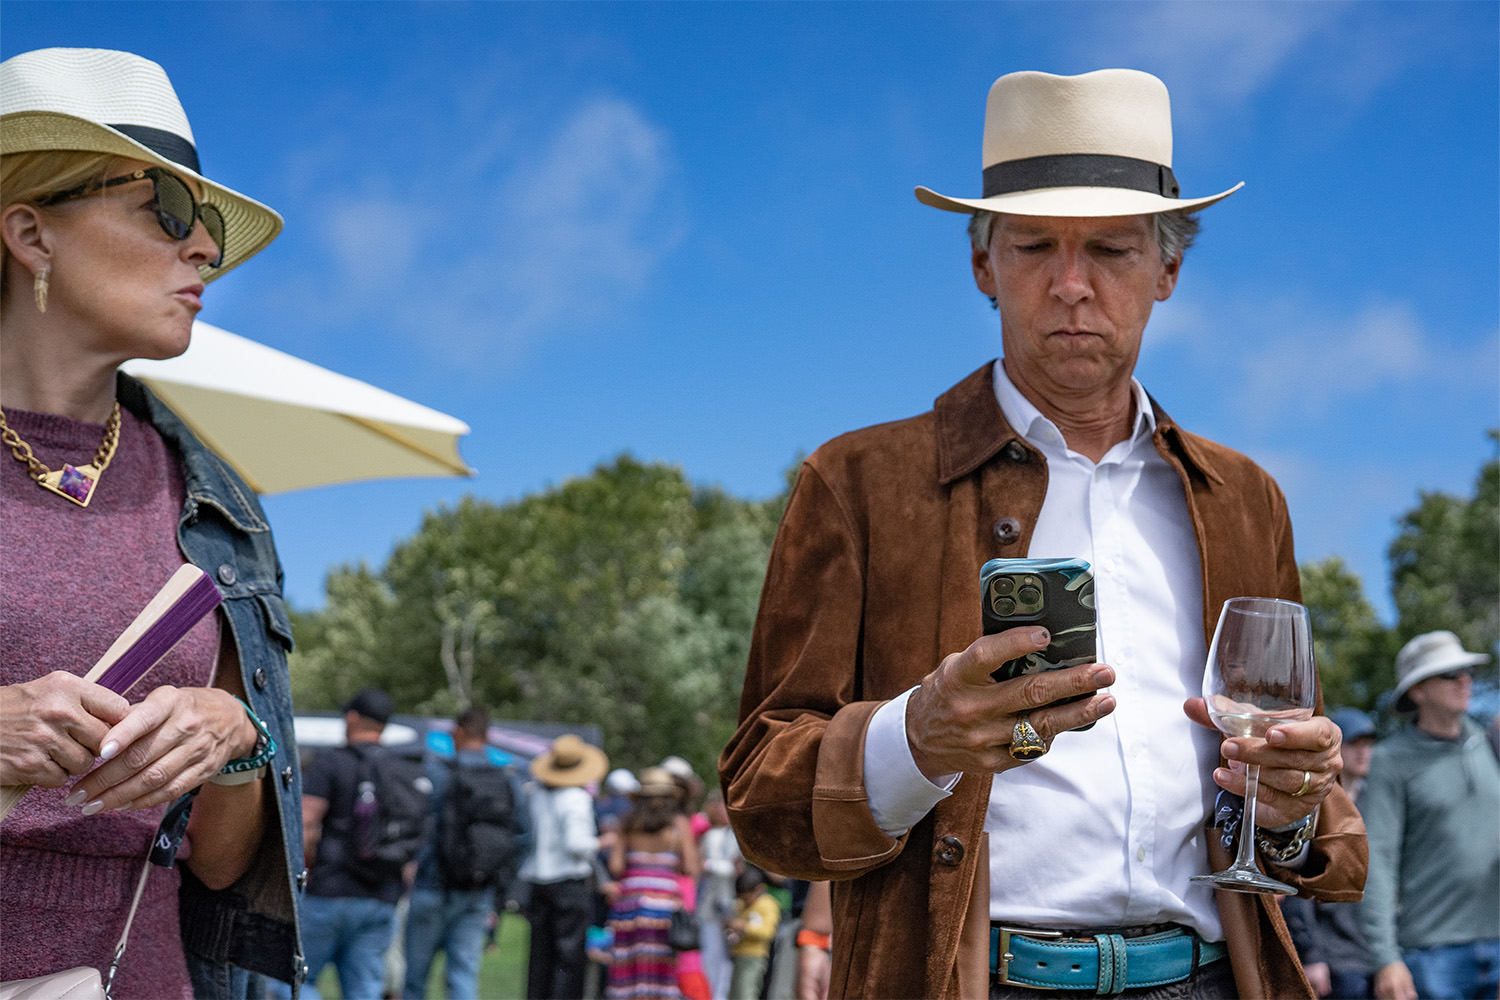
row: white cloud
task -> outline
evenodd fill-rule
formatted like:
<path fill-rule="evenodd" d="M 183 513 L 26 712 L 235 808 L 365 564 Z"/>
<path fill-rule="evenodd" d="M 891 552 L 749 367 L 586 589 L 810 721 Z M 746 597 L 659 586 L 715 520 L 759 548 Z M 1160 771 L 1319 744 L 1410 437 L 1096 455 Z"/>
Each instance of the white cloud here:
<path fill-rule="evenodd" d="M 519 122 L 514 106 L 482 123 L 477 111 L 457 134 L 445 135 L 429 119 L 409 144 L 423 155 L 368 157 L 354 166 L 328 158 L 331 141 L 288 156 L 299 177 L 322 166 L 320 183 L 308 185 L 310 208 L 300 220 L 314 230 L 327 266 L 316 275 L 300 274 L 283 289 L 280 308 L 304 323 L 369 327 L 400 350 L 416 349 L 440 368 L 473 371 L 501 366 L 540 338 L 577 335 L 629 306 L 681 238 L 680 208 L 672 187 L 677 171 L 670 136 L 630 100 L 605 94 Z M 413 128 L 396 114 L 387 129 Z"/>
<path fill-rule="evenodd" d="M 1149 2 L 1099 5 L 1100 18 L 1076 42 L 1077 55 L 1093 64 L 1135 66 L 1160 75 L 1171 87 L 1175 117 L 1183 121 L 1205 116 L 1217 121 L 1294 74 L 1303 84 L 1332 90 L 1356 104 L 1404 69 L 1423 52 L 1443 43 L 1445 16 L 1440 12 L 1403 9 L 1400 5 L 1335 2 L 1203 2 L 1199 0 L 1156 0 Z M 1314 39 L 1335 34 L 1342 58 L 1332 64 L 1303 65 L 1296 62 Z"/>
<path fill-rule="evenodd" d="M 625 100 L 605 96 L 579 107 L 535 157 L 519 166 L 501 211 L 512 229 L 503 254 L 508 269 L 504 279 L 518 307 L 509 311 L 513 336 L 528 336 L 556 322 L 589 318 L 606 311 L 617 298 L 637 291 L 678 237 L 677 227 L 662 215 L 664 189 L 673 170 L 666 135 Z"/>
<path fill-rule="evenodd" d="M 1178 351 L 1192 355 L 1192 365 L 1228 389 L 1224 395 L 1226 410 L 1237 413 L 1247 427 L 1262 428 L 1326 417 L 1343 404 L 1383 396 L 1391 406 L 1399 400 L 1442 394 L 1492 393 L 1500 350 L 1500 331 L 1493 330 L 1460 337 L 1435 335 L 1408 301 L 1371 299 L 1350 313 L 1338 314 L 1326 304 L 1299 297 L 1258 298 L 1248 293 L 1229 301 L 1212 301 L 1190 297 L 1161 310 L 1148 329 L 1145 348 L 1155 361 Z"/>
<path fill-rule="evenodd" d="M 382 289 L 389 289 L 417 266 L 424 237 L 439 220 L 433 208 L 403 202 L 387 196 L 371 196 L 363 198 L 338 198 L 329 205 L 324 221 L 324 238 L 335 268 L 345 284 L 345 291 L 363 296 Z"/>

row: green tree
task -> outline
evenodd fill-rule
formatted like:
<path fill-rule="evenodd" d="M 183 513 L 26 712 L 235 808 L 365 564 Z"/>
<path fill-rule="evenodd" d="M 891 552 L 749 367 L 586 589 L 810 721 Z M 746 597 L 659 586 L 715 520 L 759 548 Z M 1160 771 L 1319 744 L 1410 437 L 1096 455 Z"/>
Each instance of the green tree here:
<path fill-rule="evenodd" d="M 1314 638 L 1315 654 L 1322 682 L 1324 701 L 1329 706 L 1351 705 L 1367 709 L 1372 708 L 1379 694 L 1394 684 L 1392 635 L 1379 619 L 1365 595 L 1360 578 L 1337 555 L 1321 561 L 1303 564 L 1300 568 L 1304 602 L 1309 608 Z"/>
<path fill-rule="evenodd" d="M 428 514 L 417 534 L 399 544 L 380 573 L 344 568 L 329 576 L 325 609 L 301 616 L 294 675 L 307 674 L 295 690 L 303 707 L 330 707 L 361 683 L 381 683 L 405 710 L 441 715 L 473 700 L 502 717 L 600 724 L 613 763 L 638 768 L 679 753 L 707 776 L 734 726 L 749 638 L 770 545 L 784 495 L 762 502 L 741 500 L 717 488 L 695 488 L 678 468 L 622 456 L 584 476 L 502 506 L 470 497 Z"/>
<path fill-rule="evenodd" d="M 1389 548 L 1393 596 L 1398 612 L 1397 632 L 1402 641 L 1429 630 L 1446 629 L 1458 635 L 1468 649 L 1493 651 L 1500 640 L 1500 461 L 1492 457 L 1480 470 L 1471 499 L 1438 492 L 1421 492 L 1419 504 L 1400 519 L 1398 535 Z M 1500 434 L 1491 430 L 1491 442 L 1500 443 Z"/>
<path fill-rule="evenodd" d="M 1437 492 L 1421 492 L 1417 505 L 1399 519 L 1397 535 L 1388 550 L 1391 592 L 1399 620 L 1389 629 L 1378 620 L 1358 579 L 1337 556 L 1301 567 L 1304 600 L 1311 610 L 1315 645 L 1327 703 L 1373 708 L 1381 694 L 1395 687 L 1394 662 L 1401 645 L 1416 634 L 1443 628 L 1457 633 L 1468 649 L 1494 652 L 1500 637 L 1500 461 L 1493 457 L 1480 468 L 1472 498 Z M 1500 433 L 1490 431 L 1491 441 L 1500 444 Z"/>

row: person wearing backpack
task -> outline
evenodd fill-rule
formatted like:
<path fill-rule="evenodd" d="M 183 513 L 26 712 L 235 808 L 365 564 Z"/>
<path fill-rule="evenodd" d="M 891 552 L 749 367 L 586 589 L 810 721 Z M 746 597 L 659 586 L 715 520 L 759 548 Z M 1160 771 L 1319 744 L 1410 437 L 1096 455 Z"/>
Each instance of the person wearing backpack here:
<path fill-rule="evenodd" d="M 409 760 L 381 747 L 380 739 L 394 707 L 390 696 L 377 688 L 364 688 L 345 705 L 346 745 L 319 752 L 304 775 L 302 807 L 309 880 L 302 903 L 303 944 L 308 969 L 304 995 L 320 1000 L 313 983 L 331 961 L 337 970 L 341 995 L 347 1000 L 382 1000 L 384 983 L 384 954 L 391 943 L 397 903 L 405 890 L 416 853 L 427 834 L 431 785 L 419 761 Z"/>
<path fill-rule="evenodd" d="M 515 785 L 503 754 L 488 747 L 489 715 L 481 706 L 465 709 L 455 720 L 452 757 L 429 755 L 426 768 L 432 783 L 432 835 L 419 852 L 417 871 L 410 898 L 405 934 L 406 975 L 402 995 L 407 1000 L 425 998 L 431 965 L 439 949 L 446 953 L 445 987 L 448 1000 L 477 1000 L 478 974 L 491 920 L 516 871 L 522 830 Z"/>

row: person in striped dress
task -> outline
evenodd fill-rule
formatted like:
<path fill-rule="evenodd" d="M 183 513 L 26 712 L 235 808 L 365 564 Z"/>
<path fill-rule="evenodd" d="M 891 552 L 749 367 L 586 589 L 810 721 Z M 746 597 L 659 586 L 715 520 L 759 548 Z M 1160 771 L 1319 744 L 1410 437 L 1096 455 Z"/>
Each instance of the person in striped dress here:
<path fill-rule="evenodd" d="M 676 821 L 677 788 L 669 773 L 660 768 L 647 768 L 642 774 L 631 812 L 623 819 L 620 835 L 611 849 L 610 869 L 619 890 L 611 905 L 610 926 L 615 937 L 606 995 L 609 1000 L 677 1000 L 681 995 L 677 981 L 676 957 L 667 940 L 673 913 L 684 906 L 679 877 L 696 878 L 700 868 L 696 844 Z"/>

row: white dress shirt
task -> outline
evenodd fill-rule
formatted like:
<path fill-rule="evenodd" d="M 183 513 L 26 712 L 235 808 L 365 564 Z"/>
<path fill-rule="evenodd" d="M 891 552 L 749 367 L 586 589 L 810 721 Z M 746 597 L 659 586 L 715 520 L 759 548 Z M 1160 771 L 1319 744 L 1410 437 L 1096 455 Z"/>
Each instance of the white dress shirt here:
<path fill-rule="evenodd" d="M 1192 927 L 1208 941 L 1224 938 L 1211 891 L 1187 880 L 1207 871 L 1204 824 L 1217 790 L 1210 777 L 1219 760 L 1220 735 L 1191 722 L 1181 709 L 1184 699 L 1200 694 L 1205 658 L 1199 557 L 1181 480 L 1154 448 L 1155 418 L 1145 391 L 1133 380 L 1137 413 L 1130 438 L 1116 444 L 1097 464 L 1068 449 L 1058 428 L 1013 386 L 999 360 L 993 369 L 996 393 L 1007 422 L 1047 459 L 1048 487 L 1027 555 L 1034 558 L 1082 557 L 1095 573 L 1099 660 L 1114 667 L 1116 709 L 1088 731 L 1060 734 L 1042 758 L 995 776 L 988 808 L 992 919 L 1045 928 L 1106 928 L 1173 922 Z M 957 775 L 929 783 L 913 762 L 905 732 L 906 693 L 879 709 L 870 722 L 865 751 L 866 788 L 876 821 L 891 836 L 908 830 L 956 785 Z"/>

